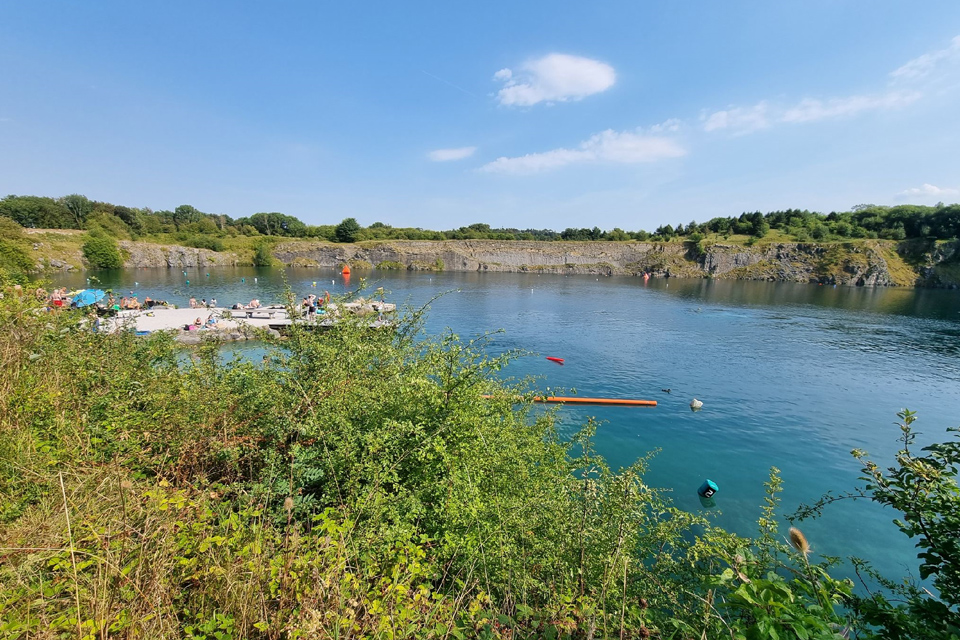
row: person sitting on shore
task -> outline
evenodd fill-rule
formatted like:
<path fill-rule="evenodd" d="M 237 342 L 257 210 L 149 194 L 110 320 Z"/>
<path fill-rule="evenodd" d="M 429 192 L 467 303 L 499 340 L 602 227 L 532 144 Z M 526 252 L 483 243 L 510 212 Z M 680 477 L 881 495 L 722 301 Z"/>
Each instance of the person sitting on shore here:
<path fill-rule="evenodd" d="M 209 326 L 211 327 L 216 325 L 217 321 L 214 317 L 213 314 L 210 314 L 205 322 L 205 326 Z"/>
<path fill-rule="evenodd" d="M 256 309 L 260 307 L 261 305 L 259 300 L 258 299 L 254 299 L 250 301 L 250 303 L 245 307 L 248 309 Z"/>
<path fill-rule="evenodd" d="M 197 302 L 195 298 L 191 297 L 189 301 L 190 308 L 196 308 L 197 306 Z"/>
<path fill-rule="evenodd" d="M 208 308 L 216 308 L 217 306 L 217 302 L 215 298 L 211 298 L 211 299 L 208 306 L 210 307 Z"/>

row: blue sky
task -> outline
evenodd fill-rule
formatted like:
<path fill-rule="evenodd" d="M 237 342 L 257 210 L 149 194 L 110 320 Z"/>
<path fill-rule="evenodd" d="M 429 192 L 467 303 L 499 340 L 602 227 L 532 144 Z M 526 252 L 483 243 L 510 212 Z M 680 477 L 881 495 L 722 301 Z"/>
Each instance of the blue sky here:
<path fill-rule="evenodd" d="M 319 225 L 354 216 L 363 224 L 449 228 L 480 221 L 519 228 L 618 227 L 630 230 L 796 206 L 826 212 L 863 204 L 960 202 L 960 2 L 861 0 L 750 2 L 422 2 L 37 2 L 8 2 L 0 11 L 0 194 L 78 194 L 119 204 L 171 209 L 182 203 L 235 217 L 277 210 Z"/>

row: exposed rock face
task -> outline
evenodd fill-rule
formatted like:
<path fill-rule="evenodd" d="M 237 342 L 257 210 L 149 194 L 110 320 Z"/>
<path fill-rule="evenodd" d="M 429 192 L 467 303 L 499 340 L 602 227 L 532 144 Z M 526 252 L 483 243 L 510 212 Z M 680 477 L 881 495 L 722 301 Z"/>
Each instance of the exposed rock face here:
<path fill-rule="evenodd" d="M 435 269 L 474 271 L 621 274 L 637 275 L 647 272 L 659 277 L 706 277 L 880 286 L 915 283 L 892 276 L 880 246 L 867 244 L 834 244 L 786 243 L 758 245 L 754 247 L 719 243 L 708 246 L 702 253 L 692 244 L 677 243 L 605 242 L 394 241 L 356 245 L 299 242 L 278 245 L 273 254 L 284 263 L 336 267 L 345 263 L 387 264 L 412 270 Z"/>
<path fill-rule="evenodd" d="M 143 267 L 164 267 L 177 268 L 223 266 L 234 266 L 240 263 L 235 254 L 223 252 L 218 253 L 210 250 L 172 245 L 161 245 L 138 242 L 120 241 L 119 245 L 121 249 L 129 257 L 123 265 L 128 268 Z"/>
<path fill-rule="evenodd" d="M 699 247 L 691 243 L 608 242 L 458 241 L 387 241 L 344 244 L 299 240 L 274 245 L 273 255 L 287 265 L 338 267 L 348 262 L 356 271 L 375 267 L 386 269 L 641 275 L 645 273 L 660 277 L 703 277 L 877 286 L 900 285 L 955 286 L 960 283 L 960 241 L 939 244 L 931 241 L 897 243 L 871 240 L 842 243 L 762 243 L 751 246 L 720 242 Z M 119 241 L 127 258 L 125 267 L 196 268 L 249 264 L 249 259 L 242 259 L 233 253 L 178 246 Z M 71 261 L 48 259 L 44 267 L 66 269 L 83 262 L 78 256 L 57 256 Z"/>

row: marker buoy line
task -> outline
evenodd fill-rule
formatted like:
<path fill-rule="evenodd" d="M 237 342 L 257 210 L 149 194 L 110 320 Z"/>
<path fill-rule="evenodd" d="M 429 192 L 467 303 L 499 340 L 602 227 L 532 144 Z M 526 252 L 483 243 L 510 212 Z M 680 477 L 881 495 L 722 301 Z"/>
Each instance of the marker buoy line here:
<path fill-rule="evenodd" d="M 606 398 L 572 397 L 548 397 L 534 396 L 531 401 L 539 403 L 558 403 L 571 404 L 594 405 L 631 406 L 649 406 L 653 407 L 657 406 L 657 401 L 651 400 L 628 399 Z M 494 398 L 494 396 L 488 395 L 481 396 L 486 399 Z M 516 400 L 522 400 L 522 397 L 517 396 Z"/>
<path fill-rule="evenodd" d="M 564 364 L 564 360 L 563 358 L 555 357 L 546 357 L 547 360 L 560 364 Z"/>

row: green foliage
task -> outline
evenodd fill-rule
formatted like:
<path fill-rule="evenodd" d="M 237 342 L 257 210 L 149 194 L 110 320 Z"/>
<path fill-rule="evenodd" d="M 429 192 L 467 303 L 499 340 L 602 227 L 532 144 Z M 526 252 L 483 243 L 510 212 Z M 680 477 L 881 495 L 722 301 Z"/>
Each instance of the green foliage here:
<path fill-rule="evenodd" d="M 10 195 L 0 200 L 0 215 L 12 219 L 22 227 L 33 228 L 77 228 L 69 211 L 62 202 L 48 197 Z"/>
<path fill-rule="evenodd" d="M 34 268 L 34 264 L 29 253 L 28 244 L 22 232 L 21 226 L 11 219 L 0 217 L 0 285 L 11 284 L 26 284 L 28 273 Z"/>
<path fill-rule="evenodd" d="M 96 211 L 85 218 L 84 227 L 89 231 L 99 231 L 114 238 L 123 239 L 130 239 L 131 235 L 131 228 L 118 217 L 110 213 L 100 211 Z"/>
<path fill-rule="evenodd" d="M 204 235 L 191 235 L 182 243 L 186 246 L 211 250 L 219 252 L 224 250 L 224 243 L 220 238 Z"/>
<path fill-rule="evenodd" d="M 205 213 L 190 205 L 181 205 L 173 211 L 154 211 L 91 201 L 81 195 L 73 194 L 59 199 L 12 195 L 0 200 L 0 216 L 10 217 L 25 227 L 72 228 L 90 228 L 89 217 L 105 214 L 123 223 L 123 229 L 102 223 L 97 224 L 115 236 L 185 232 L 191 235 L 232 235 L 313 238 L 334 242 L 357 242 L 367 240 L 433 240 L 644 241 L 651 239 L 667 242 L 677 237 L 688 239 L 696 234 L 708 239 L 711 233 L 726 239 L 735 234 L 759 239 L 768 238 L 774 230 L 776 240 L 832 242 L 848 238 L 880 238 L 897 241 L 951 239 L 960 237 L 960 204 L 928 206 L 904 205 L 894 207 L 858 205 L 849 211 L 824 214 L 807 210 L 791 209 L 762 213 L 758 211 L 727 217 L 716 217 L 704 223 L 693 221 L 686 225 L 660 225 L 653 234 L 643 230 L 626 231 L 617 227 L 607 232 L 598 227 L 568 228 L 559 233 L 549 229 L 494 228 L 483 222 L 444 231 L 392 226 L 378 221 L 364 229 L 354 218 L 346 218 L 339 224 L 308 225 L 295 217 L 278 212 L 260 213 L 235 219 L 227 215 Z"/>
<path fill-rule="evenodd" d="M 772 470 L 755 540 L 718 530 L 702 517 L 681 511 L 643 480 L 647 459 L 615 471 L 593 450 L 594 423 L 588 423 L 571 441 L 559 437 L 552 412 L 531 411 L 535 387 L 504 384 L 499 374 L 514 354 L 488 355 L 493 335 L 464 340 L 455 335 L 423 336 L 423 313 L 408 314 L 392 331 L 371 331 L 364 319 L 347 315 L 323 333 L 295 324 L 284 343 L 267 343 L 264 362 L 226 361 L 217 342 L 207 342 L 185 359 L 167 334 L 91 333 L 82 309 L 43 314 L 33 297 L 6 295 L 0 301 L 0 530 L 0 633 L 13 637 L 370 638 L 456 637 L 519 638 L 645 637 L 758 639 L 863 637 L 950 638 L 956 614 L 957 442 L 912 452 L 912 413 L 903 413 L 904 444 L 896 467 L 884 472 L 864 459 L 864 476 L 875 499 L 903 511 L 902 530 L 920 541 L 923 572 L 941 593 L 938 598 L 914 588 L 906 604 L 893 606 L 882 596 L 853 596 L 851 582 L 831 578 L 832 559 L 816 563 L 802 534 L 791 529 L 789 547 L 778 533 L 779 473 Z"/>
<path fill-rule="evenodd" d="M 893 521 L 906 536 L 917 539 L 920 580 L 931 580 L 937 594 L 912 580 L 894 581 L 877 574 L 866 560 L 855 558 L 851 559 L 858 573 L 870 576 L 886 590 L 851 597 L 851 605 L 867 626 L 861 637 L 927 640 L 954 640 L 960 637 L 960 544 L 957 534 L 960 529 L 960 492 L 957 485 L 957 476 L 960 469 L 960 440 L 955 436 L 949 441 L 930 445 L 915 452 L 916 435 L 912 426 L 916 419 L 916 412 L 905 409 L 900 412 L 901 447 L 896 456 L 896 464 L 885 469 L 869 459 L 864 451 L 855 449 L 852 453 L 863 466 L 861 479 L 867 483 L 858 490 L 837 496 L 828 494 L 812 505 L 802 506 L 793 517 L 799 519 L 819 515 L 826 506 L 844 499 L 868 499 L 896 510 L 902 515 Z M 952 428 L 947 431 L 956 434 L 960 429 Z"/>
<path fill-rule="evenodd" d="M 335 227 L 335 237 L 337 242 L 350 243 L 357 241 L 361 228 L 358 222 L 353 218 L 347 218 Z"/>
<path fill-rule="evenodd" d="M 84 228 L 84 224 L 87 218 L 93 210 L 93 204 L 89 199 L 82 195 L 78 194 L 73 194 L 62 197 L 59 201 L 62 205 L 69 213 L 72 218 L 74 228 Z"/>
<path fill-rule="evenodd" d="M 263 240 L 256 243 L 254 247 L 253 265 L 259 267 L 266 267 L 273 266 L 274 260 L 271 250 L 271 244 L 267 241 Z"/>
<path fill-rule="evenodd" d="M 404 266 L 400 262 L 394 261 L 382 261 L 376 265 L 376 269 L 383 270 L 403 270 Z"/>
<path fill-rule="evenodd" d="M 82 248 L 84 256 L 93 269 L 119 269 L 123 267 L 123 258 L 116 240 L 102 232 L 96 230 L 90 233 Z"/>

